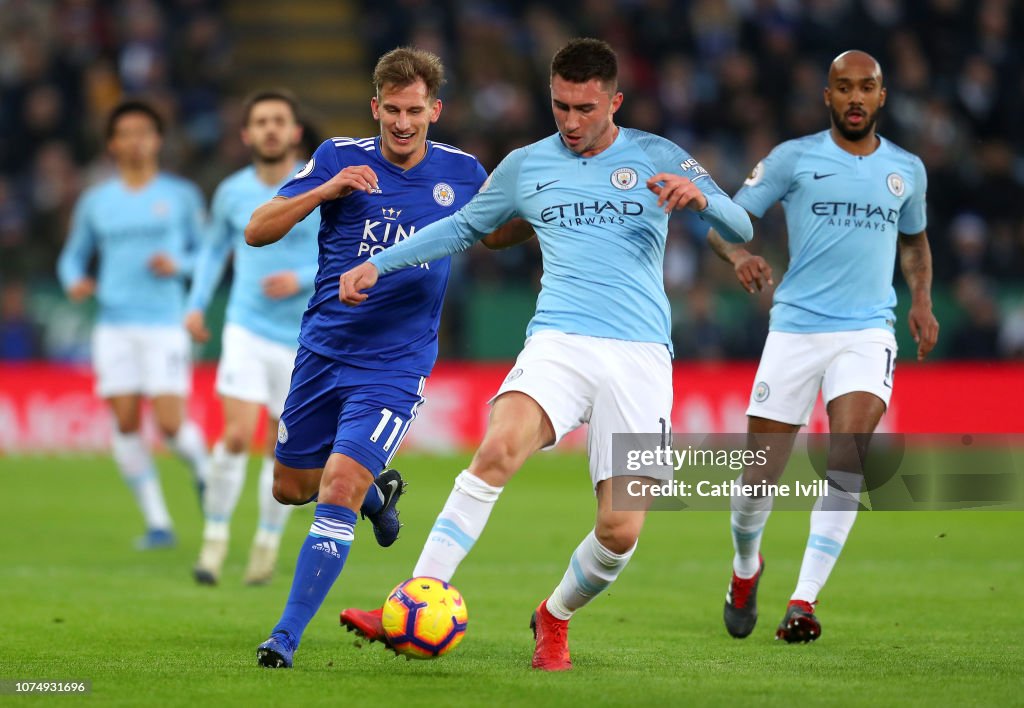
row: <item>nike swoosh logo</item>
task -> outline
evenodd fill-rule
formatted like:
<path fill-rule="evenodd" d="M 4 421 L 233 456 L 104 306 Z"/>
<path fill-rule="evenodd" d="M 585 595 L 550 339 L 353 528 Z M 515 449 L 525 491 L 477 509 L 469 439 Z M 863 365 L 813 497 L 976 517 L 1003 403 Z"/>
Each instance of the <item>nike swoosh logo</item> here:
<path fill-rule="evenodd" d="M 813 176 L 813 179 L 818 180 L 835 175 L 837 173 L 833 173 L 819 174 L 815 172 Z"/>
<path fill-rule="evenodd" d="M 387 484 L 389 491 L 384 502 L 384 506 L 386 507 L 394 496 L 398 489 L 399 485 L 398 480 L 390 480 Z"/>
<path fill-rule="evenodd" d="M 539 191 L 561 180 L 556 179 L 549 182 L 543 184 L 539 183 L 536 184 L 536 191 Z"/>

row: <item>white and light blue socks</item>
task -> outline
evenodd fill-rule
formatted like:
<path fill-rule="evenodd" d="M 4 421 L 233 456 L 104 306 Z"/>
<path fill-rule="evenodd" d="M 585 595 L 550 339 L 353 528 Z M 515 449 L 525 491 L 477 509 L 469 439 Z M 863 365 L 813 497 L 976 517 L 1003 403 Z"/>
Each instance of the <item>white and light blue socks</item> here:
<path fill-rule="evenodd" d="M 731 518 L 731 531 L 734 548 L 733 570 L 739 578 L 751 578 L 759 571 L 759 555 L 763 531 L 772 509 L 773 497 L 769 496 L 759 497 L 735 495 L 730 497 Z M 736 484 L 744 484 L 741 474 Z"/>
<path fill-rule="evenodd" d="M 828 471 L 829 488 L 827 496 L 819 497 L 811 513 L 810 532 L 801 567 L 798 582 L 791 599 L 814 603 L 834 567 L 856 518 L 863 481 L 863 474 L 838 471 Z"/>
<path fill-rule="evenodd" d="M 591 531 L 572 554 L 569 566 L 561 581 L 546 602 L 547 611 L 559 620 L 568 620 L 576 610 L 580 609 L 608 587 L 618 576 L 628 563 L 636 548 L 636 544 L 623 554 L 617 554 L 604 547 L 597 539 L 594 531 Z"/>
<path fill-rule="evenodd" d="M 468 553 L 484 529 L 490 514 L 503 488 L 491 486 L 465 469 L 456 478 L 454 488 L 445 504 L 429 534 L 413 573 L 414 577 L 424 576 L 437 578 L 446 582 L 450 581 L 458 566 Z"/>
<path fill-rule="evenodd" d="M 123 433 L 115 430 L 112 442 L 112 451 L 114 459 L 124 480 L 131 490 L 144 517 L 147 529 L 154 530 L 170 530 L 172 526 L 171 518 L 167 508 L 157 472 L 149 452 L 139 432 Z"/>
<path fill-rule="evenodd" d="M 204 497 L 204 515 L 206 521 L 203 534 L 204 540 L 228 540 L 230 519 L 237 505 L 245 480 L 248 453 L 230 453 L 221 441 L 215 445 L 210 459 L 209 470 Z"/>
<path fill-rule="evenodd" d="M 254 544 L 274 549 L 279 547 L 281 536 L 294 506 L 282 504 L 273 497 L 274 467 L 274 460 L 270 457 L 263 457 L 258 484 L 259 524 Z M 371 489 L 376 488 L 371 484 Z"/>
<path fill-rule="evenodd" d="M 181 424 L 176 434 L 167 438 L 167 442 L 170 449 L 189 466 L 195 481 L 200 484 L 206 484 L 208 473 L 208 455 L 204 436 L 198 425 L 193 421 L 186 418 Z"/>

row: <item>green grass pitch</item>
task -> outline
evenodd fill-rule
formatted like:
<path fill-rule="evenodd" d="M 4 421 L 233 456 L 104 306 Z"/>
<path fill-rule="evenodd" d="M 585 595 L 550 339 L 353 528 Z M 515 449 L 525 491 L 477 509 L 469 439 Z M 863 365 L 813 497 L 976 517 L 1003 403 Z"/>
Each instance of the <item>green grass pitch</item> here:
<path fill-rule="evenodd" d="M 453 580 L 468 602 L 470 621 L 466 640 L 452 655 L 431 662 L 406 662 L 374 645 L 358 648 L 336 620 L 341 607 L 378 605 L 393 585 L 406 578 L 465 458 L 409 455 L 395 461 L 411 485 L 400 506 L 406 527 L 394 548 L 379 549 L 366 523 L 360 523 L 346 569 L 307 632 L 291 672 L 258 669 L 254 651 L 276 621 L 288 591 L 297 545 L 310 524 L 312 508 L 296 510 L 285 539 L 279 574 L 268 588 L 243 587 L 241 577 L 255 523 L 254 465 L 235 518 L 230 557 L 220 587 L 197 587 L 189 574 L 200 540 L 200 513 L 183 468 L 168 457 L 159 464 L 180 540 L 176 550 L 140 554 L 131 548 L 142 521 L 108 458 L 7 458 L 0 460 L 0 679 L 91 679 L 91 703 L 131 705 L 379 705 L 386 706 L 513 705 L 744 705 L 749 704 L 1020 705 L 1024 694 L 1021 537 L 1024 513 L 1003 512 L 864 513 L 860 516 L 818 607 L 824 635 L 815 644 L 787 646 L 772 639 L 793 586 L 807 533 L 807 512 L 776 513 L 769 523 L 763 549 L 768 567 L 760 589 L 760 623 L 744 642 L 729 638 L 720 616 L 732 553 L 725 512 L 664 512 L 652 514 L 633 561 L 615 585 L 574 618 L 570 634 L 575 670 L 548 676 L 531 670 L 530 613 L 560 579 L 573 548 L 592 526 L 594 504 L 582 456 L 547 454 L 533 458 L 503 494 L 484 534 Z M 10 704 L 82 700 L 68 697 L 3 697 Z"/>

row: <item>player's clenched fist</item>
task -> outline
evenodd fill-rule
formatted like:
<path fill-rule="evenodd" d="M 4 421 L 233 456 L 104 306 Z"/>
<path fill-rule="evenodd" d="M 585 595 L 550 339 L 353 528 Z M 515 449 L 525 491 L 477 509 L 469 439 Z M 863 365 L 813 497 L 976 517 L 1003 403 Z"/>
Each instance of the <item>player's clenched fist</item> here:
<path fill-rule="evenodd" d="M 368 261 L 346 272 L 340 277 L 339 288 L 339 299 L 348 306 L 355 306 L 366 300 L 368 295 L 360 291 L 372 288 L 378 280 L 378 272 L 376 267 Z"/>
<path fill-rule="evenodd" d="M 373 170 L 367 165 L 347 166 L 316 190 L 325 202 L 344 197 L 355 191 L 363 191 L 370 194 L 379 187 L 377 177 Z"/>

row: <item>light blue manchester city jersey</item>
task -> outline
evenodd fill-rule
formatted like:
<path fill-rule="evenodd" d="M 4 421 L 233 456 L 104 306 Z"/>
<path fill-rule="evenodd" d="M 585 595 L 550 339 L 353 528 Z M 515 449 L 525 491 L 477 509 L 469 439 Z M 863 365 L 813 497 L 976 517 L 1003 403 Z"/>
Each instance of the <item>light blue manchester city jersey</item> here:
<path fill-rule="evenodd" d="M 269 186 L 258 178 L 254 167 L 247 166 L 225 179 L 215 192 L 211 209 L 211 218 L 198 258 L 188 302 L 188 309 L 205 310 L 222 275 L 229 254 L 233 250 L 234 277 L 226 314 L 226 320 L 265 338 L 291 346 L 297 345 L 300 322 L 313 291 L 318 265 L 318 234 L 320 217 L 318 208 L 297 224 L 278 242 L 260 248 L 250 247 L 245 243 L 244 230 L 256 208 L 274 197 L 287 180 Z M 263 293 L 262 281 L 266 276 L 289 270 L 296 274 L 302 289 L 294 295 L 283 299 L 270 298 Z"/>
<path fill-rule="evenodd" d="M 155 325 L 181 325 L 185 295 L 184 278 L 191 274 L 203 219 L 203 199 L 195 184 L 161 172 L 141 189 L 128 189 L 120 178 L 107 180 L 86 191 L 76 205 L 69 237 L 58 261 L 58 276 L 65 289 L 86 276 L 90 259 L 96 251 L 99 255 L 97 293 L 99 321 L 110 324 Z M 157 276 L 149 266 L 150 259 L 161 252 L 177 263 L 177 273 L 169 277 Z"/>
<path fill-rule="evenodd" d="M 574 334 L 671 345 L 669 303 L 664 290 L 663 272 L 668 216 L 657 204 L 657 198 L 646 186 L 646 181 L 660 171 L 688 176 L 702 191 L 710 205 L 700 215 L 730 240 L 747 242 L 753 233 L 749 217 L 721 191 L 705 170 L 685 151 L 664 138 L 638 130 L 621 129 L 613 144 L 593 157 L 581 157 L 564 146 L 558 134 L 512 152 L 498 166 L 480 193 L 455 215 L 423 229 L 415 237 L 370 259 L 382 273 L 465 249 L 512 218 L 521 216 L 534 227 L 542 250 L 544 270 L 535 314 L 526 334 L 549 329 Z"/>
<path fill-rule="evenodd" d="M 790 264 L 775 293 L 769 329 L 788 332 L 816 332 L 849 331 L 878 327 L 893 330 L 896 299 L 893 282 L 898 233 L 917 234 L 926 229 L 926 173 L 920 159 L 882 138 L 878 148 L 870 155 L 859 157 L 840 148 L 827 131 L 780 144 L 758 165 L 734 198 L 737 203 L 759 218 L 775 201 L 781 201 L 787 221 Z"/>

